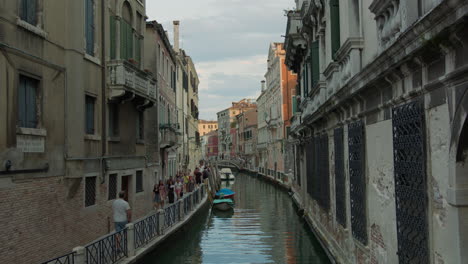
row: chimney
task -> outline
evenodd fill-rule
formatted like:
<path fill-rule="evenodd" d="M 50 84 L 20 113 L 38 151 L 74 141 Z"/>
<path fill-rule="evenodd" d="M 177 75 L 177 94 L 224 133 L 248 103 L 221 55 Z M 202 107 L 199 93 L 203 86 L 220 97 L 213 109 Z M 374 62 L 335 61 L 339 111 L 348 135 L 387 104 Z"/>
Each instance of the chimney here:
<path fill-rule="evenodd" d="M 261 91 L 264 92 L 265 90 L 265 80 L 262 80 L 261 83 Z"/>
<path fill-rule="evenodd" d="M 178 21 L 173 21 L 174 29 L 174 50 L 177 54 L 179 51 L 179 27 L 180 21 L 176 20 Z"/>

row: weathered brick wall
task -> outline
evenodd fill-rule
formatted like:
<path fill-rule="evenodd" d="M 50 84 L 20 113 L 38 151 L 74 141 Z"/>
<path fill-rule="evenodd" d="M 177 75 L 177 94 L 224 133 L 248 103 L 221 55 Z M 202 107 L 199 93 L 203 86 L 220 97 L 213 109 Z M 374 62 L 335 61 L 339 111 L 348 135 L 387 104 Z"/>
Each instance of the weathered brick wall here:
<path fill-rule="evenodd" d="M 75 247 L 84 245 L 107 233 L 110 220 L 110 230 L 114 229 L 112 218 L 112 201 L 107 201 L 107 184 L 98 184 L 96 205 L 84 208 L 84 180 L 81 181 L 78 191 L 72 198 L 67 198 L 69 180 L 58 177 L 50 178 L 39 178 L 26 181 L 14 182 L 13 188 L 0 190 L 0 225 L 3 230 L 0 239 L 0 263 L 39 263 L 69 252 Z M 152 208 L 150 188 L 148 187 L 144 194 L 136 196 L 133 204 L 134 220 L 145 215 Z"/>

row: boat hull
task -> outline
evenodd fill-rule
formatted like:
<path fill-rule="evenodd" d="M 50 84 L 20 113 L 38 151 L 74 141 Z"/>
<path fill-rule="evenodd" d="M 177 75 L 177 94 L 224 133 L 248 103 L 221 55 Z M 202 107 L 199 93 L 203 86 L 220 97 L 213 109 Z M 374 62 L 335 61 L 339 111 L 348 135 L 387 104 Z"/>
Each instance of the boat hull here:
<path fill-rule="evenodd" d="M 226 203 L 217 203 L 219 204 L 214 204 L 213 207 L 214 209 L 222 211 L 228 211 L 233 210 L 233 208 L 230 204 Z"/>

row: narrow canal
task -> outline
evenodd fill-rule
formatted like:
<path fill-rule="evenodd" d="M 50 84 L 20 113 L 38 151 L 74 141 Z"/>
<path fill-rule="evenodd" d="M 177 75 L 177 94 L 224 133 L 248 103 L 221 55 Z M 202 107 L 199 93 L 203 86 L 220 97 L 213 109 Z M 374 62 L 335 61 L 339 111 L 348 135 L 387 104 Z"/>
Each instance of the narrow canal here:
<path fill-rule="evenodd" d="M 140 264 L 152 264 L 161 263 L 166 264 L 211 263 L 215 264 L 240 263 L 283 263 L 287 264 L 312 263 L 329 263 L 325 253 L 312 233 L 307 229 L 306 224 L 297 214 L 291 199 L 285 192 L 265 182 L 250 176 L 238 173 L 234 182 L 228 186 L 236 192 L 235 200 L 236 204 L 234 212 L 229 214 L 208 210 L 203 211 L 190 223 L 190 227 L 176 235 L 142 260 Z"/>

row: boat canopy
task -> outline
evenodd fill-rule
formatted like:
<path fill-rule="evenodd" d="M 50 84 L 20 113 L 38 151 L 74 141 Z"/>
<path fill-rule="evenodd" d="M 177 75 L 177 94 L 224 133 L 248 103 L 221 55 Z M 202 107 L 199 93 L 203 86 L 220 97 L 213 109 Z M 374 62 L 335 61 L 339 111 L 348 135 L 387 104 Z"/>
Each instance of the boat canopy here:
<path fill-rule="evenodd" d="M 220 189 L 216 194 L 217 196 L 221 196 L 222 193 L 225 196 L 233 195 L 236 193 L 230 189 L 226 188 L 222 188 L 224 189 Z"/>
<path fill-rule="evenodd" d="M 232 199 L 215 199 L 213 202 L 213 204 L 225 203 L 232 204 L 234 203 Z"/>

